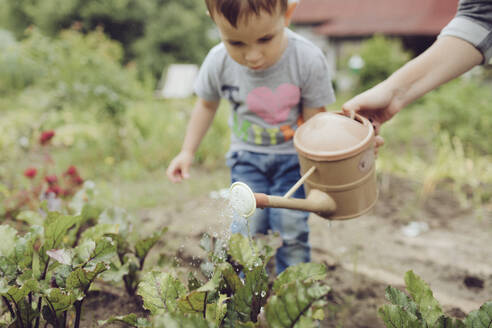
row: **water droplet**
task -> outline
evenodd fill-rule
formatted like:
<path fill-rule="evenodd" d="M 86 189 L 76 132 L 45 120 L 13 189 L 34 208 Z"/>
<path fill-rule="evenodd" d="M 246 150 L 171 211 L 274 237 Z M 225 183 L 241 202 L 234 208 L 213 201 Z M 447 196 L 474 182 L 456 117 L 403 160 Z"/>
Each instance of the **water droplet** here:
<path fill-rule="evenodd" d="M 263 290 L 261 293 L 261 297 L 265 297 L 266 295 L 266 291 Z"/>

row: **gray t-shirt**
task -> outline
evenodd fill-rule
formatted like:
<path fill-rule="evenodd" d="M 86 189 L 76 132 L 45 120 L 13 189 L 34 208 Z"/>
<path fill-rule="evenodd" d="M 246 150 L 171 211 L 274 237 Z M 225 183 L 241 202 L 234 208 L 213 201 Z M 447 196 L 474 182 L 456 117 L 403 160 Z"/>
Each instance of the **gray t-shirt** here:
<path fill-rule="evenodd" d="M 492 0 L 460 0 L 456 16 L 451 21 L 441 32 L 440 36 L 448 35 L 457 37 L 469 42 L 473 45 L 483 54 L 484 58 L 483 64 L 487 64 L 492 65 Z"/>
<path fill-rule="evenodd" d="M 252 70 L 235 62 L 228 54 L 223 43 L 212 48 L 203 63 L 195 85 L 195 91 L 198 96 L 209 101 L 217 101 L 222 98 L 229 100 L 231 107 L 231 113 L 228 126 L 232 129 L 230 151 L 245 150 L 262 153 L 295 154 L 292 139 L 294 132 L 300 123 L 303 106 L 313 108 L 324 106 L 332 103 L 335 99 L 326 60 L 321 50 L 309 41 L 286 28 L 288 44 L 279 61 L 265 70 L 259 71 Z"/>

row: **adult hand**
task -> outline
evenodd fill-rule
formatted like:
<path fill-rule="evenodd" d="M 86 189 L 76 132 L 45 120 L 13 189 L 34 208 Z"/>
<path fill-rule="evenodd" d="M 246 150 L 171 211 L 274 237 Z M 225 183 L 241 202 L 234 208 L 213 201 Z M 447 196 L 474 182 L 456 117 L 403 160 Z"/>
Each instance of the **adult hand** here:
<path fill-rule="evenodd" d="M 184 179 L 188 179 L 190 176 L 189 171 L 194 157 L 193 153 L 182 151 L 172 160 L 166 171 L 167 177 L 174 183 L 180 182 Z"/>
<path fill-rule="evenodd" d="M 356 96 L 349 100 L 342 106 L 342 109 L 348 116 L 351 112 L 359 114 L 370 120 L 375 130 L 376 138 L 376 148 L 384 144 L 384 139 L 379 135 L 381 126 L 383 123 L 391 119 L 394 115 L 400 111 L 402 107 L 393 89 L 385 86 L 384 82 Z"/>

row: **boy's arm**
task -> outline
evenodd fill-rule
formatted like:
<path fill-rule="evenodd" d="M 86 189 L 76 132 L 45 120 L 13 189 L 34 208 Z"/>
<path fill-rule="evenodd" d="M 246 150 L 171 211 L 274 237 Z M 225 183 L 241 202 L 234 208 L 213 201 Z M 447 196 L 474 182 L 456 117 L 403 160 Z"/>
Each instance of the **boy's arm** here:
<path fill-rule="evenodd" d="M 313 108 L 307 107 L 303 107 L 302 114 L 303 121 L 305 122 L 311 118 L 312 117 L 321 112 L 323 112 L 325 111 L 325 107 L 323 106 L 321 107 Z"/>
<path fill-rule="evenodd" d="M 219 104 L 219 101 L 207 101 L 201 98 L 198 98 L 191 115 L 186 131 L 185 139 L 184 140 L 181 151 L 171 162 L 166 172 L 169 179 L 173 182 L 179 182 L 189 177 L 189 169 L 192 163 L 196 151 L 212 122 Z"/>

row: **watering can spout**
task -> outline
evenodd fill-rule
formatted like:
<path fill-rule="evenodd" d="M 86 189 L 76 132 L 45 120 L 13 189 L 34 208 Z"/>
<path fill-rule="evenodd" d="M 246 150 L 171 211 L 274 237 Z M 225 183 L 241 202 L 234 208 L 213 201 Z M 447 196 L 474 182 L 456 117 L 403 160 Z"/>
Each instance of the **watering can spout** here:
<path fill-rule="evenodd" d="M 315 213 L 324 218 L 329 219 L 336 209 L 336 204 L 332 197 L 326 193 L 316 189 L 312 189 L 309 193 L 306 199 L 292 198 L 277 196 L 267 195 L 263 193 L 254 193 L 254 197 L 256 201 L 256 208 L 264 208 L 268 207 L 273 208 L 282 208 L 307 211 Z"/>

